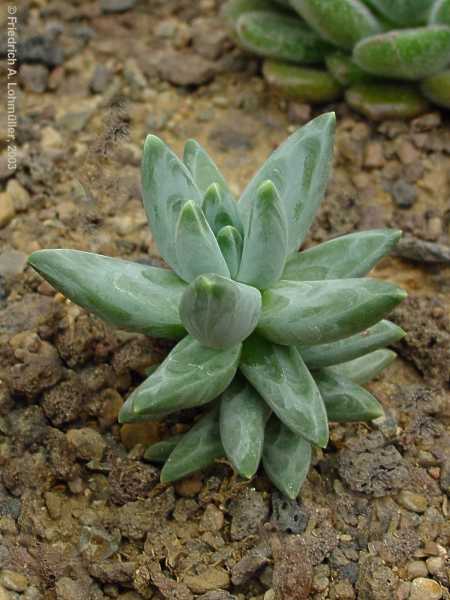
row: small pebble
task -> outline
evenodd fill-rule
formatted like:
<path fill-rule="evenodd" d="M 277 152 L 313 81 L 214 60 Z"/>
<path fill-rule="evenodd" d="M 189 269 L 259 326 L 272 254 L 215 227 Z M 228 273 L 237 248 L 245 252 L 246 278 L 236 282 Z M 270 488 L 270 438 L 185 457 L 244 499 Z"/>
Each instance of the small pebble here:
<path fill-rule="evenodd" d="M 100 433 L 89 427 L 77 429 L 72 429 L 67 432 L 66 436 L 70 444 L 75 447 L 77 455 L 81 460 L 101 460 L 106 447 L 106 444 Z"/>
<path fill-rule="evenodd" d="M 422 495 L 412 492 L 404 490 L 398 495 L 397 500 L 399 504 L 408 510 L 419 513 L 423 513 L 426 509 L 428 505 L 428 502 L 426 497 Z"/>
<path fill-rule="evenodd" d="M 6 589 L 18 592 L 24 592 L 28 585 L 28 578 L 24 575 L 15 571 L 4 569 L 0 576 L 0 582 Z"/>
<path fill-rule="evenodd" d="M 445 566 L 445 562 L 443 558 L 439 556 L 440 557 L 431 557 L 426 560 L 426 563 L 429 573 L 433 575 L 439 575 L 443 573 Z"/>
<path fill-rule="evenodd" d="M 2 192 L 4 193 L 0 193 L 0 228 L 8 225 L 15 215 L 15 209 L 11 195 L 7 192 Z"/>
<path fill-rule="evenodd" d="M 428 570 L 426 565 L 424 561 L 415 560 L 417 561 L 412 561 L 407 564 L 406 567 L 409 579 L 414 579 L 418 577 L 426 577 L 428 574 Z"/>
<path fill-rule="evenodd" d="M 190 498 L 195 496 L 201 491 L 202 487 L 202 480 L 200 475 L 196 473 L 192 476 L 186 477 L 175 484 L 175 490 L 180 496 Z"/>
<path fill-rule="evenodd" d="M 183 582 L 195 593 L 202 593 L 213 590 L 230 587 L 230 578 L 228 573 L 225 569 L 218 567 L 210 567 L 199 575 L 188 575 L 183 578 Z"/>
<path fill-rule="evenodd" d="M 441 600 L 443 593 L 443 591 L 439 583 L 431 579 L 420 577 L 413 580 L 411 586 L 409 600 Z"/>

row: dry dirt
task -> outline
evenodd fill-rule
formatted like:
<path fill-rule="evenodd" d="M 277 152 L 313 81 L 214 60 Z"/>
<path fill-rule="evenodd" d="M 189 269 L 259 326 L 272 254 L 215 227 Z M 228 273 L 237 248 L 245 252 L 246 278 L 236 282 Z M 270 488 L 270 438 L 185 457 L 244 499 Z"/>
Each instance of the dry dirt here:
<path fill-rule="evenodd" d="M 371 124 L 340 104 L 324 108 L 337 110 L 338 126 L 334 176 L 307 245 L 354 230 L 385 226 L 402 228 L 407 236 L 395 257 L 384 260 L 374 274 L 405 286 L 411 296 L 391 317 L 409 332 L 398 346 L 399 360 L 370 386 L 385 406 L 386 418 L 377 424 L 332 425 L 329 447 L 318 454 L 297 502 L 287 502 L 275 492 L 262 473 L 249 483 L 237 479 L 225 462 L 170 487 L 158 484 L 158 470 L 141 459 L 145 445 L 189 426 L 195 413 L 184 413 L 157 425 L 117 425 L 116 416 L 127 394 L 168 351 L 162 342 L 111 330 L 63 298 L 24 264 L 28 253 L 39 248 L 68 247 L 159 263 L 140 201 L 138 165 L 144 136 L 153 131 L 180 152 L 187 137 L 194 137 L 207 146 L 237 193 L 268 154 L 292 131 L 319 111 L 274 97 L 260 78 L 258 62 L 232 47 L 214 0 L 195 2 L 167 0 L 40 1 L 24 0 L 19 7 L 21 50 L 17 172 L 7 171 L 4 152 L 0 157 L 0 411 L 0 600 L 161 600 L 300 600 L 304 599 L 427 600 L 450 598 L 447 553 L 450 531 L 448 496 L 450 489 L 450 243 L 450 131 L 448 114 L 433 112 L 413 121 Z M 4 141 L 6 116 L 2 114 L 0 136 Z"/>

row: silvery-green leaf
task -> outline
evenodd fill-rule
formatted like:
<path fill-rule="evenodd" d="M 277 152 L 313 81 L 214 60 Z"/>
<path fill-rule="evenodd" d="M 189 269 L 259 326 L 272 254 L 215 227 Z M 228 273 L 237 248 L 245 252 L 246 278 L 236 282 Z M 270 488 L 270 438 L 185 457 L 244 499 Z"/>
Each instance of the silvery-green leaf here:
<path fill-rule="evenodd" d="M 180 210 L 188 198 L 200 205 L 202 201 L 202 195 L 194 181 L 188 169 L 161 139 L 153 135 L 149 135 L 145 140 L 141 169 L 144 208 L 146 212 L 152 234 L 156 242 L 159 252 L 166 262 L 175 270 L 177 266 L 175 246 L 175 232 Z"/>
<path fill-rule="evenodd" d="M 181 440 L 184 435 L 180 434 L 179 435 L 175 435 L 169 438 L 153 444 L 147 447 L 144 454 L 144 459 L 153 462 L 160 463 L 164 463 Z"/>
<path fill-rule="evenodd" d="M 251 334 L 257 324 L 261 309 L 261 294 L 257 289 L 214 274 L 199 275 L 186 289 L 182 297 L 180 305 L 180 317 L 183 324 L 189 333 L 203 345 L 213 348 L 229 348 L 237 345 Z"/>
<path fill-rule="evenodd" d="M 431 11 L 429 19 L 429 23 L 433 25 L 436 24 L 441 24 L 450 26 L 450 0 L 435 0 Z"/>
<path fill-rule="evenodd" d="M 364 0 L 378 12 L 391 22 L 403 27 L 418 25 L 426 21 L 431 8 L 436 0 Z"/>
<path fill-rule="evenodd" d="M 393 284 L 368 278 L 303 282 L 281 281 L 271 289 L 262 293 L 262 310 L 257 332 L 273 342 L 280 344 L 294 344 L 303 346 L 327 343 L 347 337 L 364 330 L 373 325 L 388 313 L 406 297 L 406 292 Z"/>
<path fill-rule="evenodd" d="M 243 242 L 242 236 L 236 228 L 231 226 L 226 226 L 219 231 L 217 235 L 217 241 L 220 249 L 229 268 L 230 274 L 233 279 L 236 277 L 241 261 Z"/>
<path fill-rule="evenodd" d="M 203 346 L 190 336 L 186 336 L 175 347 L 154 373 L 133 391 L 121 409 L 119 416 L 119 422 L 123 423 L 132 421 L 158 419 L 174 412 L 187 408 L 203 405 L 211 401 L 223 392 L 232 380 L 237 370 L 241 349 L 240 345 L 227 350 L 217 350 Z"/>
<path fill-rule="evenodd" d="M 92 312 L 104 320 L 122 329 L 140 332 L 157 337 L 176 338 L 182 337 L 185 332 L 178 313 L 179 304 L 186 285 L 171 271 L 128 261 L 76 250 L 56 249 L 58 250 L 41 250 L 33 253 L 28 260 L 29 264 L 54 286 L 75 303 Z"/>
<path fill-rule="evenodd" d="M 221 12 L 222 16 L 228 21 L 230 25 L 235 26 L 236 23 L 240 16 L 248 12 L 257 11 L 276 10 L 278 5 L 270 0 L 228 0 L 223 6 Z"/>
<path fill-rule="evenodd" d="M 272 181 L 281 197 L 288 224 L 288 252 L 292 252 L 300 246 L 311 224 L 325 192 L 331 166 L 335 124 L 335 113 L 326 113 L 314 119 L 290 136 L 269 158 L 250 182 L 238 203 L 238 210 L 246 232 L 258 187 L 266 180 Z"/>
<path fill-rule="evenodd" d="M 365 4 L 359 0 L 290 0 L 291 5 L 322 38 L 341 48 L 350 49 L 361 39 L 379 33 L 382 29 L 382 25 Z"/>
<path fill-rule="evenodd" d="M 296 252 L 289 256 L 282 276 L 283 280 L 306 281 L 360 277 L 367 274 L 381 258 L 387 255 L 398 242 L 402 234 L 400 230 L 380 229 L 353 233 L 333 239 L 301 252 Z"/>
<path fill-rule="evenodd" d="M 329 421 L 343 422 L 356 421 L 368 421 L 383 416 L 384 412 L 382 407 L 376 399 L 366 390 L 343 376 L 335 374 L 329 369 L 325 369 L 315 373 L 315 378 L 325 404 Z"/>
<path fill-rule="evenodd" d="M 270 414 L 270 409 L 252 386 L 244 380 L 237 378 L 225 392 L 222 396 L 220 408 L 220 431 L 222 443 L 226 454 L 235 469 L 242 477 L 251 478 L 257 471 L 260 461 L 263 448 L 265 424 Z"/>
<path fill-rule="evenodd" d="M 240 370 L 251 383 L 283 423 L 293 431 L 301 435 L 318 446 L 325 447 L 328 441 L 328 426 L 325 408 L 318 389 L 298 350 L 294 347 L 277 346 L 253 334 L 244 344 L 240 366 Z"/>
<path fill-rule="evenodd" d="M 239 271 L 237 276 L 238 280 L 262 289 L 269 287 L 280 278 L 284 267 L 287 251 L 287 243 L 288 227 L 282 201 L 272 181 L 265 181 L 258 187 L 248 222 L 245 227 L 242 256 Z"/>
<path fill-rule="evenodd" d="M 388 349 L 380 349 L 344 363 L 325 368 L 325 372 L 331 372 L 339 376 L 343 376 L 349 379 L 355 383 L 361 385 L 366 383 L 375 377 L 391 364 L 396 358 L 396 353 Z"/>
<path fill-rule="evenodd" d="M 323 62 L 324 54 L 330 51 L 332 47 L 321 39 L 321 37 L 295 15 L 286 15 L 276 11 L 255 11 L 247 12 L 240 16 L 236 24 L 236 32 L 242 47 L 249 51 L 265 57 L 301 64 L 311 64 Z"/>
<path fill-rule="evenodd" d="M 309 470 L 311 459 L 311 444 L 301 436 L 294 433 L 273 416 L 266 427 L 263 455 L 263 465 L 266 473 L 274 485 L 285 495 L 292 500 L 296 498 Z"/>
<path fill-rule="evenodd" d="M 231 276 L 228 267 L 223 257 L 215 237 L 200 207 L 192 201 L 187 201 L 181 210 L 177 224 L 175 237 L 177 264 L 176 271 L 181 278 L 188 282 L 205 273 L 216 273 L 225 277 Z"/>
<path fill-rule="evenodd" d="M 313 346 L 297 346 L 302 356 L 308 367 L 314 369 L 346 362 L 367 354 L 393 343 L 403 338 L 406 334 L 402 329 L 390 321 L 382 320 L 371 327 L 352 336 L 333 342 L 326 344 L 320 344 Z"/>
<path fill-rule="evenodd" d="M 184 161 L 190 172 L 201 193 L 205 194 L 212 184 L 216 184 L 220 192 L 221 201 L 224 212 L 228 215 L 229 222 L 239 230 L 241 229 L 241 225 L 237 209 L 237 203 L 224 178 L 211 158 L 196 140 L 188 140 L 184 149 Z"/>
<path fill-rule="evenodd" d="M 160 478 L 163 483 L 175 481 L 206 467 L 213 463 L 216 459 L 224 456 L 224 450 L 220 439 L 219 412 L 217 407 L 199 420 L 194 425 L 182 438 L 168 458 L 161 472 Z"/>
<path fill-rule="evenodd" d="M 228 225 L 232 225 L 232 221 L 229 215 L 225 210 L 220 189 L 217 183 L 212 183 L 205 193 L 202 205 L 202 210 L 214 234 L 217 235 L 219 230 Z"/>

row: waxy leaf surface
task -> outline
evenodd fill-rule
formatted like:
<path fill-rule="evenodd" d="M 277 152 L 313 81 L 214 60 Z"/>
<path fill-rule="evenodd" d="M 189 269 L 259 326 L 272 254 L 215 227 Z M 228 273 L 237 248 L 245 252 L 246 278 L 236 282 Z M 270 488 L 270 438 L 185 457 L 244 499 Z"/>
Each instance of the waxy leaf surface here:
<path fill-rule="evenodd" d="M 200 207 L 191 201 L 187 201 L 183 207 L 180 213 L 176 228 L 175 238 L 177 262 L 177 272 L 181 278 L 188 282 L 192 281 L 199 275 L 206 273 L 216 273 L 225 277 L 230 277 L 229 269 L 221 252 L 216 239 Z"/>
<path fill-rule="evenodd" d="M 247 187 L 238 203 L 238 209 L 245 231 L 247 231 L 253 205 L 259 186 L 266 180 L 272 180 L 281 198 L 288 223 L 288 253 L 298 249 L 306 234 L 323 197 L 326 187 L 331 166 L 335 121 L 335 113 L 326 113 L 313 120 L 293 134 L 273 153 L 254 177 Z"/>
<path fill-rule="evenodd" d="M 242 256 L 243 240 L 241 235 L 235 227 L 230 226 L 226 226 L 219 231 L 217 235 L 217 241 L 220 249 L 229 269 L 231 277 L 235 279 L 238 272 Z"/>
<path fill-rule="evenodd" d="M 291 5 L 322 38 L 341 48 L 351 49 L 361 39 L 379 33 L 382 29 L 381 24 L 364 3 L 359 0 L 290 0 Z"/>
<path fill-rule="evenodd" d="M 41 250 L 33 253 L 27 261 L 57 289 L 75 303 L 92 312 L 104 320 L 120 328 L 143 333 L 157 337 L 170 338 L 181 338 L 185 332 L 178 313 L 179 304 L 186 285 L 171 271 L 92 253 L 75 250 L 56 249 L 58 250 Z"/>
<path fill-rule="evenodd" d="M 287 252 L 288 227 L 285 213 L 281 199 L 275 187 L 271 181 L 266 181 L 261 184 L 256 193 L 255 199 L 245 231 L 242 256 L 237 279 L 243 282 L 261 289 L 269 287 L 279 279 L 283 271 Z"/>
<path fill-rule="evenodd" d="M 318 389 L 298 350 L 294 347 L 277 346 L 253 334 L 244 344 L 240 366 L 240 370 L 251 383 L 283 423 L 293 431 L 309 440 L 318 446 L 325 447 L 328 441 L 328 425 L 324 405 Z"/>
<path fill-rule="evenodd" d="M 197 421 L 193 426 L 182 438 L 168 458 L 161 472 L 161 482 L 165 483 L 178 480 L 196 471 L 204 468 L 213 463 L 215 459 L 219 458 L 224 456 L 224 450 L 220 440 L 219 413 L 217 407 Z"/>
<path fill-rule="evenodd" d="M 147 420 L 159 418 L 183 409 L 206 404 L 222 393 L 230 383 L 236 373 L 241 349 L 240 345 L 228 350 L 217 350 L 203 346 L 190 336 L 185 336 L 169 354 L 157 370 L 132 392 L 123 406 L 119 415 L 119 421 L 123 423 L 138 420 Z"/>
<path fill-rule="evenodd" d="M 429 21 L 430 24 L 440 24 L 450 26 L 450 0 L 435 0 L 430 14 Z"/>
<path fill-rule="evenodd" d="M 327 368 L 326 370 L 315 372 L 315 378 L 323 398 L 326 408 L 329 421 L 343 422 L 358 421 L 368 421 L 383 416 L 384 412 L 382 407 L 376 399 L 366 390 L 343 376 L 337 375 Z"/>
<path fill-rule="evenodd" d="M 180 306 L 180 315 L 182 322 L 189 333 L 203 345 L 213 348 L 229 348 L 238 344 L 250 335 L 255 328 L 257 324 L 261 309 L 261 294 L 257 289 L 214 274 L 198 276 L 188 287 L 183 295 Z"/>
<path fill-rule="evenodd" d="M 236 30 L 241 44 L 244 48 L 261 56 L 302 64 L 310 64 L 322 62 L 324 54 L 330 51 L 330 46 L 321 40 L 320 36 L 294 16 L 290 16 L 271 11 L 255 11 L 242 14 L 236 24 Z"/>
<path fill-rule="evenodd" d="M 308 367 L 314 369 L 346 362 L 367 354 L 391 344 L 403 338 L 406 334 L 402 329 L 390 321 L 382 320 L 371 327 L 352 336 L 327 344 L 320 344 L 313 346 L 297 346 L 301 354 Z"/>
<path fill-rule="evenodd" d="M 282 276 L 282 280 L 307 281 L 360 277 L 366 275 L 375 265 L 378 261 L 389 253 L 401 237 L 401 232 L 397 230 L 380 229 L 353 233 L 333 239 L 301 252 L 295 252 L 287 259 L 285 268 Z"/>
<path fill-rule="evenodd" d="M 294 433 L 280 422 L 276 417 L 272 417 L 266 428 L 263 455 L 263 466 L 269 478 L 278 489 L 289 498 L 295 499 L 308 473 L 311 460 L 311 444 L 301 436 Z"/>
<path fill-rule="evenodd" d="M 184 435 L 180 434 L 179 435 L 175 435 L 169 438 L 153 444 L 147 447 L 144 454 L 144 459 L 153 462 L 160 463 L 164 463 L 181 440 Z"/>
<path fill-rule="evenodd" d="M 396 358 L 396 353 L 388 349 L 379 349 L 357 358 L 350 361 L 326 368 L 324 372 L 331 372 L 338 376 L 342 376 L 356 383 L 361 385 L 366 383 L 375 377 L 391 364 Z"/>
<path fill-rule="evenodd" d="M 237 378 L 225 392 L 222 396 L 220 408 L 220 430 L 222 443 L 226 454 L 235 469 L 242 477 L 251 478 L 257 471 L 262 454 L 264 439 L 264 431 L 266 422 L 271 412 L 268 406 L 252 386 L 245 380 Z"/>
<path fill-rule="evenodd" d="M 143 198 L 144 206 L 151 231 L 161 255 L 168 264 L 178 273 L 175 246 L 175 231 L 180 211 L 187 200 L 191 200 L 200 205 L 203 196 L 187 168 L 161 139 L 153 135 L 148 135 L 145 142 L 141 168 Z"/>
<path fill-rule="evenodd" d="M 230 223 L 240 230 L 241 226 L 237 210 L 237 203 L 224 178 L 212 159 L 197 141 L 189 139 L 185 146 L 183 159 L 202 195 L 205 195 L 212 184 L 216 184 L 219 189 L 223 212 L 227 214 Z"/>
<path fill-rule="evenodd" d="M 262 310 L 257 332 L 273 342 L 280 344 L 312 345 L 332 342 L 364 330 L 373 325 L 389 312 L 406 297 L 406 293 L 396 286 L 385 282 L 367 278 L 303 282 L 281 281 L 271 289 L 263 292 Z"/>
<path fill-rule="evenodd" d="M 372 7 L 390 21 L 404 27 L 417 25 L 425 22 L 428 16 L 434 0 L 364 0 Z"/>

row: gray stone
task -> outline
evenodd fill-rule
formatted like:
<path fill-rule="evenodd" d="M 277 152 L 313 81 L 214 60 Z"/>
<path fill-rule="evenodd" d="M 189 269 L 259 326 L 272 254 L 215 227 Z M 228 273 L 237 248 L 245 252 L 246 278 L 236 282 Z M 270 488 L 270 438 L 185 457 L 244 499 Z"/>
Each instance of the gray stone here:
<path fill-rule="evenodd" d="M 24 64 L 20 67 L 19 74 L 21 85 L 27 91 L 38 93 L 42 93 L 47 90 L 49 77 L 49 71 L 47 67 L 41 64 L 31 65 Z"/>
<path fill-rule="evenodd" d="M 109 14 L 125 12 L 133 8 L 136 4 L 136 0 L 101 0 L 100 4 L 102 12 L 106 14 Z"/>

